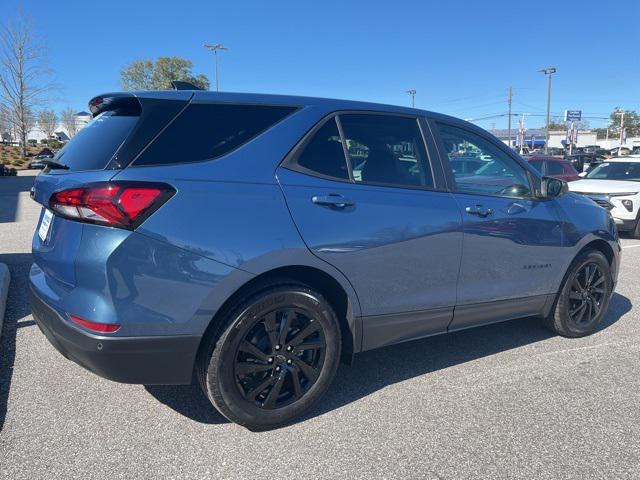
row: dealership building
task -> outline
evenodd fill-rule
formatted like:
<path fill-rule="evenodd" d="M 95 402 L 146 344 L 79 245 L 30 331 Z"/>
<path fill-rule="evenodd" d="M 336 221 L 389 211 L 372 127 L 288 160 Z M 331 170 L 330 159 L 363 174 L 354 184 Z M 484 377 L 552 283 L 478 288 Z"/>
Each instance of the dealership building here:
<path fill-rule="evenodd" d="M 539 129 L 526 129 L 524 137 L 524 143 L 530 148 L 543 148 L 545 144 L 546 135 L 544 127 Z M 581 147 L 598 144 L 596 133 L 590 130 L 579 130 L 577 136 L 577 142 L 574 146 Z M 563 130 L 551 130 L 549 133 L 549 148 L 563 148 L 567 138 L 567 133 Z M 494 129 L 489 131 L 494 134 L 500 140 L 509 145 L 509 131 L 506 129 Z M 517 129 L 511 129 L 511 146 L 518 146 L 518 137 L 519 133 Z"/>

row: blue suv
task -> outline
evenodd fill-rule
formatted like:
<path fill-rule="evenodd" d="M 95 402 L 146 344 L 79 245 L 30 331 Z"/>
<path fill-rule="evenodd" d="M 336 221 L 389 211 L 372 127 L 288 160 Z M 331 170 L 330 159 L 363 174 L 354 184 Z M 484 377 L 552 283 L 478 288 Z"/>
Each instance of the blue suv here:
<path fill-rule="evenodd" d="M 563 181 L 543 177 L 500 141 L 475 125 L 444 115 L 401 107 L 328 99 L 179 90 L 104 94 L 89 103 L 94 118 L 37 176 L 31 197 L 44 207 L 34 237 L 30 287 L 34 318 L 48 339 L 63 355 L 100 376 L 120 382 L 152 384 L 189 384 L 195 375 L 209 400 L 226 418 L 252 429 L 276 428 L 297 418 L 328 389 L 341 359 L 349 362 L 356 353 L 396 343 L 526 316 L 539 316 L 558 334 L 574 338 L 594 332 L 602 320 L 617 279 L 620 251 L 615 225 L 608 212 L 584 196 L 569 193 Z"/>

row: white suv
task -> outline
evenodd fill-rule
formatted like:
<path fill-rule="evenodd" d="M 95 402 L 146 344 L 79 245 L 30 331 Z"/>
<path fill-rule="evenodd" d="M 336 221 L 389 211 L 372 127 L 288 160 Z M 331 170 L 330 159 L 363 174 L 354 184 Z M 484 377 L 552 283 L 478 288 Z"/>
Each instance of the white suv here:
<path fill-rule="evenodd" d="M 640 224 L 639 220 L 640 202 L 640 154 L 613 158 L 597 165 L 580 180 L 568 183 L 570 190 L 590 197 L 597 203 L 610 211 L 619 230 L 631 232 L 634 237 L 640 238 Z"/>

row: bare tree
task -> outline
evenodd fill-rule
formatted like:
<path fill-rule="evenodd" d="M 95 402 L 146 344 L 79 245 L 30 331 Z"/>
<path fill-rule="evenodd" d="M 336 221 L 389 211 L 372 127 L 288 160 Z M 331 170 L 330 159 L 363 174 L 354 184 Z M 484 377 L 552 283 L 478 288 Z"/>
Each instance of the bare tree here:
<path fill-rule="evenodd" d="M 66 129 L 69 136 L 71 139 L 77 132 L 77 125 L 76 120 L 77 122 L 76 116 L 74 112 L 71 108 L 65 108 L 61 113 L 61 120 L 63 125 Z"/>
<path fill-rule="evenodd" d="M 48 141 L 54 134 L 57 127 L 58 122 L 58 118 L 56 114 L 53 110 L 44 110 L 39 113 L 38 119 L 38 124 L 43 133 L 46 135 Z"/>
<path fill-rule="evenodd" d="M 47 80 L 51 73 L 47 67 L 43 46 L 36 40 L 32 21 L 20 13 L 16 20 L 8 23 L 0 29 L 0 112 L 8 121 L 11 127 L 16 133 L 21 145 L 23 157 L 27 155 L 27 136 L 34 123 L 33 111 L 44 101 L 46 94 L 52 90 L 53 85 Z"/>

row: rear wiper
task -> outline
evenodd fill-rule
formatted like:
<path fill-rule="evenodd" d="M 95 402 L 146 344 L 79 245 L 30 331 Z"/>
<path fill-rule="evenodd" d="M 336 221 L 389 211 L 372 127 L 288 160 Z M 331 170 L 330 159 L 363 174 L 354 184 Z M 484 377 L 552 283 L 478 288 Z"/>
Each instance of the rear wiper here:
<path fill-rule="evenodd" d="M 69 169 L 69 166 L 60 163 L 54 160 L 48 159 L 44 159 L 40 161 L 40 162 L 51 169 L 62 169 L 66 170 Z"/>

